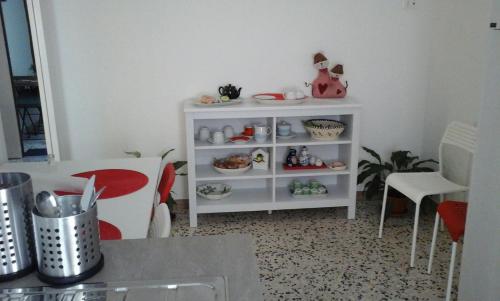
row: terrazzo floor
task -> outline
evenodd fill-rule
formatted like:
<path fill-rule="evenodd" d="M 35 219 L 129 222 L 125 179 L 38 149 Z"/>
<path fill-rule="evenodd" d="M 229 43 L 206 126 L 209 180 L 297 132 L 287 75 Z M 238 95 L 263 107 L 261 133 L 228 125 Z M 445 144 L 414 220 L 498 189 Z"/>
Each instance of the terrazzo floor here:
<path fill-rule="evenodd" d="M 189 227 L 187 210 L 179 210 L 172 229 L 173 236 L 210 235 L 243 233 L 252 235 L 255 243 L 257 262 L 265 300 L 444 300 L 449 262 L 451 240 L 445 231 L 439 233 L 432 274 L 428 275 L 426 271 L 435 213 L 432 209 L 425 210 L 421 215 L 417 247 L 416 268 L 409 268 L 412 226 L 413 219 L 411 214 L 405 217 L 386 219 L 383 239 L 377 239 L 379 217 L 379 202 L 365 201 L 358 201 L 356 220 L 346 220 L 347 210 L 343 208 L 336 208 L 278 211 L 274 212 L 270 215 L 266 212 L 255 212 L 199 215 L 197 229 Z M 458 271 L 461 252 L 461 248 L 458 251 L 456 271 Z M 457 276 L 455 276 L 454 294 L 456 290 Z"/>

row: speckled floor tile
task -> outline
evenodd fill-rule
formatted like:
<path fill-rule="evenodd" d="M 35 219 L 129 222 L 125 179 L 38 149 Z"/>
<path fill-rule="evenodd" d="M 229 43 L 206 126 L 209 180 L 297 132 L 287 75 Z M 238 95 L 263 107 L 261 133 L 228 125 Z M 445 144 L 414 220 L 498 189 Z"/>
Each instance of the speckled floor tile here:
<path fill-rule="evenodd" d="M 178 211 L 172 230 L 172 236 L 213 235 L 236 233 L 252 234 L 255 243 L 257 262 L 261 281 L 264 289 L 265 300 L 439 300 L 444 298 L 449 262 L 451 240 L 445 231 L 439 233 L 432 274 L 428 275 L 426 271 L 435 213 L 431 210 L 422 213 L 420 219 L 415 268 L 409 266 L 413 218 L 411 214 L 405 217 L 386 219 L 383 238 L 378 240 L 379 206 L 378 202 L 358 201 L 356 220 L 346 220 L 347 209 L 337 208 L 278 211 L 269 214 L 265 212 L 254 212 L 199 215 L 197 229 L 189 228 L 188 211 Z M 458 262 L 456 269 L 458 274 L 461 249 L 459 249 L 457 258 Z"/>

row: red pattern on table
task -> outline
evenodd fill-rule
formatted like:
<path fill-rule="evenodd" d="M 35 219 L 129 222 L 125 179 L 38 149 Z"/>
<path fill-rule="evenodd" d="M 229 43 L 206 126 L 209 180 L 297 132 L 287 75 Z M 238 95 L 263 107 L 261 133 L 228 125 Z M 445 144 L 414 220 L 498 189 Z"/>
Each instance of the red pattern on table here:
<path fill-rule="evenodd" d="M 115 226 L 112 224 L 105 221 L 99 220 L 99 224 L 100 238 L 102 240 L 118 240 L 122 239 L 122 235 L 120 230 Z"/>
<path fill-rule="evenodd" d="M 119 169 L 104 169 L 102 170 L 97 170 L 84 172 L 72 175 L 76 177 L 91 178 L 94 174 L 96 177 L 95 187 L 97 191 L 104 186 L 106 187 L 99 199 L 115 198 L 135 192 L 147 185 L 148 181 L 148 177 L 142 173 L 133 170 Z"/>

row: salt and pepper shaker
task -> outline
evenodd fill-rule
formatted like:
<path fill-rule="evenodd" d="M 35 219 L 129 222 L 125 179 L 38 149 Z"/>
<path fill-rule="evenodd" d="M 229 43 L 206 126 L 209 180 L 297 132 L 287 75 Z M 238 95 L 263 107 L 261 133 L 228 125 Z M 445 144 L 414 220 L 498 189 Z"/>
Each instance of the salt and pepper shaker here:
<path fill-rule="evenodd" d="M 288 153 L 287 160 L 287 164 L 289 167 L 296 166 L 297 164 L 297 154 L 296 149 L 292 148 L 290 148 Z"/>
<path fill-rule="evenodd" d="M 301 166 L 308 166 L 309 164 L 309 154 L 308 150 L 306 146 L 303 146 L 301 150 L 299 158 L 299 162 Z"/>

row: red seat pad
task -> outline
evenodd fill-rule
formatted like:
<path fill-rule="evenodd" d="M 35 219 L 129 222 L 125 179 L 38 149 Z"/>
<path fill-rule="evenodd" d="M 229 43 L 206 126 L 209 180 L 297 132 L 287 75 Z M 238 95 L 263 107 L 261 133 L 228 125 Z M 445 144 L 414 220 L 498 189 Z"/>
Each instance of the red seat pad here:
<path fill-rule="evenodd" d="M 451 236 L 453 241 L 457 242 L 464 233 L 466 220 L 467 208 L 467 203 L 463 202 L 447 200 L 438 205 L 437 210 L 439 214 L 447 228 Z"/>

